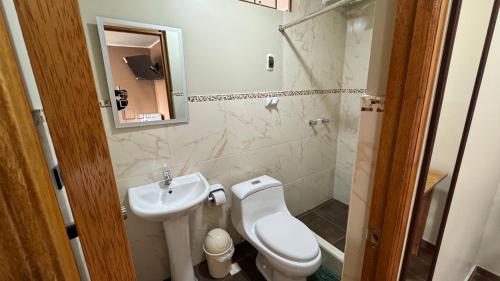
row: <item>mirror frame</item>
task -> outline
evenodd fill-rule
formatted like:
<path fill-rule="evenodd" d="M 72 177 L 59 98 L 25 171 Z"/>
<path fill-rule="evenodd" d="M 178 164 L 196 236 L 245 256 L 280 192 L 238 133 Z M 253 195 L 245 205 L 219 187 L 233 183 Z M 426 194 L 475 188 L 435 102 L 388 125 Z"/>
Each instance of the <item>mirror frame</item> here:
<path fill-rule="evenodd" d="M 99 38 L 104 66 L 106 77 L 107 87 L 115 125 L 116 128 L 124 128 L 174 124 L 183 123 L 188 123 L 189 119 L 189 111 L 187 91 L 187 86 L 185 74 L 185 65 L 182 30 L 178 28 L 142 23 L 132 21 L 102 17 L 96 17 Z M 178 35 L 180 58 L 182 70 L 184 74 L 184 79 L 182 79 L 182 97 L 177 96 L 176 98 L 182 98 L 185 115 L 186 116 L 167 120 L 127 123 L 121 123 L 119 119 L 117 107 L 115 101 L 114 86 L 113 79 L 107 46 L 105 38 L 105 25 L 111 25 L 118 28 L 124 28 L 148 30 L 157 30 L 165 33 L 166 36 L 168 32 L 174 32 Z M 180 110 L 174 108 L 174 96 L 172 92 L 171 95 L 168 99 L 171 103 L 168 108 L 173 107 L 175 114 Z M 165 39 L 162 48 L 167 51 L 164 54 L 168 56 L 168 48 L 167 44 L 168 38 Z M 163 60 L 169 61 L 168 57 Z"/>

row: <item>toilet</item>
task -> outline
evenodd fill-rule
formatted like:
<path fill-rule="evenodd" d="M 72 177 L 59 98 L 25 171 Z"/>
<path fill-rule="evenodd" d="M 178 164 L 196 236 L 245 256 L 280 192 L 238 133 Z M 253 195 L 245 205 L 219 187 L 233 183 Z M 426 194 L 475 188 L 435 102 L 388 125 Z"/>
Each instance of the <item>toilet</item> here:
<path fill-rule="evenodd" d="M 315 236 L 311 230 L 300 221 L 291 215 L 285 203 L 282 183 L 271 177 L 264 175 L 232 186 L 232 211 L 231 220 L 237 231 L 258 250 L 256 265 L 259 270 L 268 281 L 303 281 L 317 270 L 321 263 L 321 252 Z"/>

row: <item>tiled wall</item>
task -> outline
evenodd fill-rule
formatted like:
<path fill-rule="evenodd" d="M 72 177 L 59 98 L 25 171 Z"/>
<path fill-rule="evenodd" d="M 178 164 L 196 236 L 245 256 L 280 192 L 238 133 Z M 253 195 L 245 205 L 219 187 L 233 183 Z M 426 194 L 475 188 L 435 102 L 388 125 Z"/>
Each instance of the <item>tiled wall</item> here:
<path fill-rule="evenodd" d="M 368 223 L 373 183 L 377 156 L 378 142 L 382 121 L 383 113 L 372 111 L 366 111 L 361 113 L 359 131 L 359 142 L 357 146 L 357 152 L 352 190 L 350 201 L 349 217 L 347 229 L 347 233 L 344 268 L 342 280 L 353 281 L 357 281 L 361 279 L 361 272 L 364 254 L 364 248 L 366 236 L 366 230 Z"/>
<path fill-rule="evenodd" d="M 345 88 L 367 88 L 368 70 L 372 38 L 375 2 L 368 1 L 349 8 L 345 15 L 347 20 L 346 25 L 346 37 L 342 87 Z M 334 185 L 334 198 L 346 204 L 350 204 L 350 198 L 356 152 L 358 141 L 358 130 L 360 115 L 360 100 L 359 96 L 347 95 L 342 96 L 339 114 L 338 141 L 337 146 L 336 169 Z"/>
<path fill-rule="evenodd" d="M 357 151 L 354 166 L 353 182 L 349 208 L 349 215 L 343 273 L 342 280 L 347 281 L 356 281 L 361 280 L 361 275 L 371 202 L 371 197 L 377 156 L 378 142 L 383 117 L 383 113 L 372 111 L 362 111 L 360 118 Z M 385 96 L 394 26 L 394 20 L 396 12 L 396 0 L 377 0 L 372 8 L 374 12 L 373 21 L 373 32 L 369 64 L 367 87 L 367 94 L 375 96 Z"/>
<path fill-rule="evenodd" d="M 112 127 L 111 112 L 107 109 L 103 109 L 104 121 L 121 199 L 126 199 L 127 188 L 161 179 L 162 164 L 173 169 L 174 176 L 200 171 L 210 183 L 220 183 L 225 186 L 229 195 L 231 186 L 241 181 L 265 174 L 275 177 L 284 183 L 286 199 L 291 211 L 295 214 L 303 212 L 333 197 L 332 183 L 335 169 L 336 147 L 337 136 L 336 129 L 338 125 L 334 118 L 332 123 L 311 128 L 308 124 L 308 120 L 320 117 L 334 117 L 339 108 L 340 98 L 339 94 L 324 94 L 303 96 L 281 97 L 278 109 L 269 110 L 265 108 L 263 99 L 253 99 L 190 103 L 190 123 L 180 126 L 117 130 Z M 161 224 L 148 222 L 130 214 L 126 224 L 139 280 L 160 280 L 169 276 L 166 268 L 168 264 L 166 246 Z M 230 203 L 220 207 L 214 208 L 202 207 L 192 216 L 191 233 L 193 261 L 196 263 L 202 260 L 202 242 L 207 231 L 214 227 L 222 227 L 228 229 L 234 239 L 239 239 L 230 222 L 229 210 Z"/>
<path fill-rule="evenodd" d="M 332 198 L 335 190 L 336 164 L 339 160 L 337 147 L 340 122 L 344 122 L 343 134 L 350 150 L 348 157 L 352 157 L 356 142 L 354 128 L 358 121 L 348 121 L 339 117 L 342 113 L 341 105 L 344 101 L 344 111 L 352 114 L 351 119 L 355 120 L 359 114 L 359 99 L 361 92 L 353 94 L 321 93 L 303 95 L 281 96 L 277 109 L 265 109 L 263 98 L 226 100 L 196 99 L 189 103 L 190 119 L 188 124 L 124 129 L 114 129 L 109 108 L 102 109 L 110 149 L 121 200 L 127 204 L 126 196 L 128 188 L 161 179 L 164 164 L 172 169 L 175 176 L 199 171 L 212 183 L 223 183 L 229 195 L 231 186 L 244 180 L 264 174 L 275 177 L 284 183 L 286 201 L 292 213 L 297 214 L 304 212 Z M 346 54 L 358 56 L 352 60 L 353 70 L 363 72 L 362 61 L 369 62 L 366 54 L 359 56 L 358 52 L 369 50 L 367 40 L 357 41 L 357 37 L 366 34 L 351 33 L 353 53 L 345 51 L 347 24 L 345 14 L 335 11 L 289 29 L 283 39 L 283 90 L 309 90 L 346 88 L 341 85 L 345 79 L 352 85 L 366 85 L 366 78 L 361 78 L 365 83 L 356 84 L 344 76 Z M 169 277 L 167 248 L 161 224 L 149 222 L 138 218 L 130 212 L 126 223 L 127 231 L 139 280 L 161 280 Z M 230 203 L 215 208 L 201 207 L 191 217 L 190 224 L 193 262 L 198 264 L 203 258 L 202 245 L 205 235 L 212 227 L 226 228 L 237 242 L 241 239 L 230 223 Z M 321 1 L 311 0 L 294 1 L 293 14 L 284 16 L 284 22 L 322 7 Z M 329 118 L 333 122 L 310 127 L 307 121 L 319 118 Z M 348 173 L 353 161 L 344 161 L 351 165 L 343 167 Z M 101 61 L 97 57 L 92 61 Z M 277 32 L 276 36 L 284 36 Z"/>
<path fill-rule="evenodd" d="M 343 13 L 339 10 L 335 10 L 328 13 L 287 29 L 283 37 L 283 89 L 292 90 L 341 88 L 342 82 L 345 50 L 346 32 L 346 21 Z M 292 13 L 285 13 L 283 21 L 286 23 L 322 8 L 322 2 L 317 0 L 292 1 Z"/>

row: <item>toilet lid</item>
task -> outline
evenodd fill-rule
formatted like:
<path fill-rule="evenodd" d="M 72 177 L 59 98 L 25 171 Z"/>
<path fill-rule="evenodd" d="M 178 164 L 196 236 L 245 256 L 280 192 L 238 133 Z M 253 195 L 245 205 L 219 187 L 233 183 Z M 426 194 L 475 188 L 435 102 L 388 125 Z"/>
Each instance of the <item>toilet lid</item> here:
<path fill-rule="evenodd" d="M 256 234 L 260 241 L 272 251 L 284 258 L 295 261 L 309 261 L 315 258 L 319 253 L 319 248 L 318 243 L 311 230 L 300 221 L 289 214 L 279 213 L 274 214 L 263 218 L 257 221 L 255 228 Z"/>

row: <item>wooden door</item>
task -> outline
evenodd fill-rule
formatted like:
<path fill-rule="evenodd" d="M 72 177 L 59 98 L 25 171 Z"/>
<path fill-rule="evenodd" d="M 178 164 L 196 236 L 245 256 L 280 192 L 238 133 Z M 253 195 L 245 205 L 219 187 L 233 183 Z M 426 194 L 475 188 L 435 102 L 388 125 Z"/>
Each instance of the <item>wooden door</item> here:
<path fill-rule="evenodd" d="M 369 231 L 365 251 L 362 276 L 362 280 L 379 280 L 390 281 L 397 280 L 402 256 L 416 178 L 420 160 L 430 103 L 432 97 L 439 60 L 450 0 L 398 0 L 395 26 L 387 86 L 385 110 L 377 159 L 369 221 Z"/>
<path fill-rule="evenodd" d="M 77 0 L 14 0 L 26 45 L 44 110 L 46 119 L 60 167 L 60 171 L 65 185 L 90 276 L 93 281 L 136 280 L 130 250 L 120 209 L 120 205 L 108 147 L 86 44 Z"/>
<path fill-rule="evenodd" d="M 0 280 L 79 280 L 79 275 L 69 241 L 53 190 L 52 183 L 35 129 L 29 105 L 4 19 L 3 13 L 0 9 L 0 107 L 3 113 L 0 122 L 0 189 Z"/>

